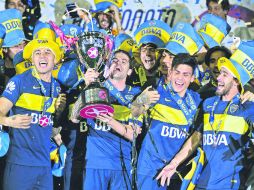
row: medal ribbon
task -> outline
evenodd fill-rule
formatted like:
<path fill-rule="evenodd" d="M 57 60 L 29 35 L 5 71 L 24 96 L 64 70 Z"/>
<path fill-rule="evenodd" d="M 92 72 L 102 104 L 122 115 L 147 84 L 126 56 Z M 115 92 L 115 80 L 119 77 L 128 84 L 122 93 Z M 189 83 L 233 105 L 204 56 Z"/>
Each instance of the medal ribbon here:
<path fill-rule="evenodd" d="M 172 87 L 170 82 L 167 86 L 170 91 L 171 95 L 173 99 L 178 105 L 184 114 L 186 118 L 189 125 L 191 125 L 193 122 L 194 116 L 197 110 L 197 107 L 193 98 L 190 93 L 188 89 L 187 89 L 186 93 L 187 97 L 186 96 L 186 101 L 180 97 L 177 93 L 174 92 Z"/>
<path fill-rule="evenodd" d="M 54 93 L 55 83 L 56 82 L 53 78 L 52 76 L 51 79 L 51 95 L 44 103 L 42 115 L 43 117 L 45 113 L 48 108 L 52 105 L 54 97 Z M 45 98 L 45 100 L 47 96 L 46 95 L 46 90 L 43 84 L 41 79 L 40 79 L 39 75 L 35 69 L 32 69 L 33 76 L 35 77 L 41 88 L 41 91 Z"/>
<path fill-rule="evenodd" d="M 105 87 L 110 91 L 108 92 L 118 100 L 120 104 L 124 105 L 129 108 L 131 108 L 131 102 L 124 97 L 121 92 L 116 89 L 109 80 L 106 80 L 104 83 L 104 87 Z"/>
<path fill-rule="evenodd" d="M 214 103 L 212 107 L 211 113 L 209 118 L 209 122 L 213 131 L 215 136 L 216 136 L 216 133 L 217 135 L 219 128 L 220 130 L 221 123 L 225 118 L 231 105 L 234 103 L 235 103 L 239 102 L 240 98 L 240 94 L 238 93 L 228 104 L 224 111 L 222 117 L 221 115 L 220 121 L 216 129 L 215 130 L 214 121 L 214 117 L 215 119 L 214 115 L 215 115 L 214 113 L 216 108 L 218 104 L 220 99 L 221 99 L 221 96 L 218 96 Z"/>

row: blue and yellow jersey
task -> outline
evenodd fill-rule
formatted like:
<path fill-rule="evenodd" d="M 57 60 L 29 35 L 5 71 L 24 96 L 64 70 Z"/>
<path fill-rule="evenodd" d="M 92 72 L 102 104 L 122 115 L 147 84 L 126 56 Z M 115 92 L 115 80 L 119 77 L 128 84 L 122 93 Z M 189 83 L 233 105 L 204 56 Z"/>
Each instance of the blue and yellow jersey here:
<path fill-rule="evenodd" d="M 87 136 L 86 168 L 102 169 L 123 170 L 125 166 L 129 170 L 131 166 L 131 142 L 125 139 L 120 135 L 116 134 L 111 128 L 111 127 L 106 125 L 106 124 L 96 120 L 88 119 L 87 122 L 89 126 L 88 138 Z M 114 118 L 122 123 L 127 124 L 133 123 L 140 124 L 140 121 L 133 120 L 131 114 L 131 110 L 127 107 L 120 104 L 117 99 L 110 94 L 110 98 L 111 104 L 114 108 Z M 125 98 L 131 101 L 136 94 L 140 93 L 140 89 L 129 86 L 126 87 L 121 93 Z"/>
<path fill-rule="evenodd" d="M 246 158 L 244 153 L 249 141 L 249 124 L 254 123 L 254 103 L 248 102 L 241 104 L 239 99 L 230 103 L 227 101 L 223 101 L 217 96 L 204 100 L 203 107 L 203 116 L 200 121 L 198 121 L 203 132 L 203 150 L 205 151 L 207 162 L 204 168 L 197 185 L 198 188 L 211 189 L 239 189 L 245 183 L 244 172 L 246 162 Z M 217 106 L 213 108 L 216 101 L 218 102 Z M 212 122 L 211 118 L 215 120 Z"/>
<path fill-rule="evenodd" d="M 142 66 L 138 66 L 133 68 L 133 71 L 130 76 L 128 76 L 126 83 L 129 85 L 137 87 L 141 87 L 143 89 L 147 88 L 148 86 L 152 86 L 153 88 L 157 88 L 159 80 L 160 80 L 161 76 L 162 76 L 160 72 L 158 72 L 153 76 L 146 76 L 146 72 L 144 68 Z"/>
<path fill-rule="evenodd" d="M 160 93 L 160 99 L 154 106 L 151 110 L 150 116 L 151 120 L 150 124 L 148 127 L 149 129 L 144 139 L 141 149 L 138 161 L 138 174 L 149 176 L 153 177 L 166 163 L 166 162 L 171 160 L 175 154 L 179 151 L 181 147 L 187 138 L 188 134 L 192 129 L 187 120 L 183 112 L 173 98 L 169 91 L 165 91 L 162 93 Z M 188 90 L 193 99 L 197 108 L 201 100 L 198 93 Z M 186 100 L 186 96 L 182 99 Z"/>
<path fill-rule="evenodd" d="M 41 81 L 46 90 L 46 97 L 42 94 L 40 85 L 32 73 L 32 70 L 28 70 L 22 74 L 14 76 L 8 83 L 2 95 L 2 96 L 6 98 L 12 102 L 14 106 L 11 110 L 10 115 L 23 114 L 27 114 L 32 116 L 32 121 L 29 129 L 10 128 L 10 133 L 11 143 L 9 148 L 8 157 L 7 161 L 13 163 L 22 165 L 33 166 L 50 166 L 50 139 L 52 131 L 53 121 L 52 115 L 55 111 L 55 107 L 54 107 L 56 99 L 61 89 L 59 85 L 56 81 L 54 82 L 55 86 L 53 103 L 51 105 L 46 111 L 45 115 L 49 118 L 49 125 L 45 127 L 42 127 L 38 125 L 44 105 L 44 101 L 50 97 L 51 92 L 51 83 Z"/>

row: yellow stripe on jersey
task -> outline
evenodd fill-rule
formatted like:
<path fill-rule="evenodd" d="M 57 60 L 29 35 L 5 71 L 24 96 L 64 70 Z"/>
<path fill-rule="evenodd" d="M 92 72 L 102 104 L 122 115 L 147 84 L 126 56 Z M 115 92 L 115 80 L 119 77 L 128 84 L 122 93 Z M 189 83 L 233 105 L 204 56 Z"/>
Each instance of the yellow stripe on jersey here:
<path fill-rule="evenodd" d="M 19 98 L 15 105 L 16 106 L 24 108 L 29 110 L 38 111 L 43 111 L 44 102 L 50 97 L 45 98 L 44 96 L 38 95 L 27 93 L 23 93 Z M 55 107 L 54 107 L 56 100 L 56 98 L 54 98 L 52 105 L 48 108 L 46 112 L 53 113 L 55 112 Z"/>
<path fill-rule="evenodd" d="M 248 130 L 248 125 L 244 118 L 239 116 L 226 115 L 225 121 L 221 122 L 221 124 L 219 128 L 218 125 L 222 116 L 222 114 L 215 114 L 214 118 L 214 122 L 213 126 L 215 131 L 218 127 L 219 129 L 219 131 L 230 132 L 238 134 L 245 134 Z M 210 114 L 206 113 L 208 114 L 204 114 L 204 131 L 209 131 L 213 130 L 210 125 L 209 120 Z"/>
<path fill-rule="evenodd" d="M 153 107 L 155 108 L 151 110 L 151 118 L 157 120 L 168 123 L 172 123 L 176 125 L 187 125 L 188 123 L 185 117 L 185 116 L 181 110 L 166 106 L 166 105 L 161 104 L 157 104 Z"/>
<path fill-rule="evenodd" d="M 114 119 L 118 120 L 119 121 L 128 121 L 130 117 L 131 111 L 128 107 L 120 105 L 113 105 L 114 111 Z"/>

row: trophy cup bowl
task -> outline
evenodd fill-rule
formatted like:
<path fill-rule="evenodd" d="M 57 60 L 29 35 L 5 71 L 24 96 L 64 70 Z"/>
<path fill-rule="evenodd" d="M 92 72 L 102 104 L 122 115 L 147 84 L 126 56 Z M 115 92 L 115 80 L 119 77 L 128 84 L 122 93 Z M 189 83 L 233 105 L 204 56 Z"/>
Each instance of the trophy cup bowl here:
<path fill-rule="evenodd" d="M 77 54 L 81 63 L 87 68 L 92 68 L 98 71 L 105 65 L 104 59 L 106 42 L 103 33 L 93 31 L 91 32 L 85 32 L 78 36 L 78 40 L 76 43 L 76 48 Z M 113 113 L 114 111 L 113 107 L 110 105 L 109 98 L 109 92 L 107 88 L 101 86 L 98 78 L 95 82 L 93 82 L 83 89 L 81 93 L 81 101 L 82 99 L 81 108 L 79 111 L 79 116 L 83 118 L 89 118 L 94 119 L 97 115 L 102 114 Z"/>

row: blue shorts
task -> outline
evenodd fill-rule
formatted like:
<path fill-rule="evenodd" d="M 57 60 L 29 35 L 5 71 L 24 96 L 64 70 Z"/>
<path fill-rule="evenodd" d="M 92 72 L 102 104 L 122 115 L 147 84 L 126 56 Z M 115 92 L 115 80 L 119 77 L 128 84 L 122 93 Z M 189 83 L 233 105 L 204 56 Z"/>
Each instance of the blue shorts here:
<path fill-rule="evenodd" d="M 182 182 L 180 178 L 177 178 L 179 177 L 170 180 L 170 185 L 166 187 L 166 186 L 163 187 L 159 185 L 159 182 L 157 180 L 150 176 L 147 176 L 139 174 L 137 176 L 137 189 L 140 190 L 173 190 L 180 190 L 181 188 L 181 184 Z"/>
<path fill-rule="evenodd" d="M 66 158 L 64 172 L 64 190 L 81 190 L 83 185 L 83 171 L 84 167 L 85 149 L 86 137 L 86 133 L 82 133 L 77 130 L 62 130 L 62 134 L 63 140 L 67 148 Z"/>
<path fill-rule="evenodd" d="M 91 169 L 87 168 L 85 173 L 84 176 L 84 181 L 83 190 L 103 190 L 107 189 L 114 190 L 131 190 L 131 177 L 130 172 L 123 171 L 117 170 L 97 169 Z"/>
<path fill-rule="evenodd" d="M 3 189 L 8 190 L 22 189 L 23 190 L 31 189 L 42 190 L 53 190 L 53 179 L 50 167 L 30 166 L 26 166 L 9 163 L 7 161 L 4 174 L 4 184 Z"/>
<path fill-rule="evenodd" d="M 166 186 L 163 187 L 159 186 L 159 184 L 157 180 L 150 176 L 143 175 L 137 174 L 137 189 L 140 190 L 166 190 Z"/>

